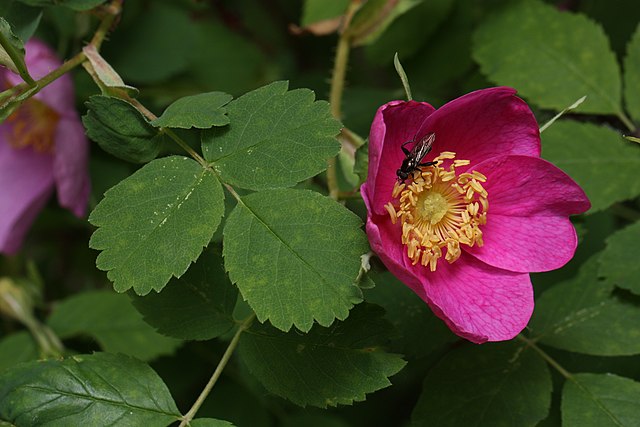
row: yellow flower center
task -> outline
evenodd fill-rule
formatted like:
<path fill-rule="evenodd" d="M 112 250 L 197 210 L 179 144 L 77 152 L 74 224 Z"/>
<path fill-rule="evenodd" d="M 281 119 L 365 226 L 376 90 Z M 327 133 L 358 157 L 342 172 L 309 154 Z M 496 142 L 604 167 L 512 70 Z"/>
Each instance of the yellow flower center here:
<path fill-rule="evenodd" d="M 31 145 L 35 151 L 41 153 L 52 152 L 54 148 L 54 137 L 56 128 L 59 118 L 59 114 L 49 106 L 33 97 L 25 102 L 7 118 L 7 123 L 11 123 L 11 129 L 8 134 L 8 138 L 9 144 L 18 149 L 25 148 Z"/>
<path fill-rule="evenodd" d="M 455 168 L 471 164 L 468 160 L 455 160 L 455 153 L 444 152 L 434 159 L 439 164 L 414 171 L 410 184 L 396 182 L 392 194 L 393 200 L 385 205 L 393 224 L 399 221 L 402 227 L 402 242 L 407 248 L 407 255 L 413 261 L 413 265 L 420 264 L 435 272 L 438 260 L 443 256 L 450 263 L 455 262 L 461 255 L 460 244 L 471 247 L 475 245 L 482 246 L 482 232 L 479 226 L 486 224 L 486 217 L 488 209 L 487 193 L 482 184 L 488 179 L 482 174 L 476 171 L 458 174 Z M 451 160 L 448 171 L 440 166 L 446 160 Z"/>

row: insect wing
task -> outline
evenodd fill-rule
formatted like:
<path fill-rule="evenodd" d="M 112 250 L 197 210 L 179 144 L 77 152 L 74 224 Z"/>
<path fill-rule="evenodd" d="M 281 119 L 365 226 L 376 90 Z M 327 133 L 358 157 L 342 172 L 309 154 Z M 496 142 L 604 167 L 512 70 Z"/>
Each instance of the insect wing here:
<path fill-rule="evenodd" d="M 417 164 L 421 163 L 422 159 L 429 153 L 435 140 L 435 133 L 430 133 L 417 142 L 411 150 L 409 155 L 415 162 Z"/>

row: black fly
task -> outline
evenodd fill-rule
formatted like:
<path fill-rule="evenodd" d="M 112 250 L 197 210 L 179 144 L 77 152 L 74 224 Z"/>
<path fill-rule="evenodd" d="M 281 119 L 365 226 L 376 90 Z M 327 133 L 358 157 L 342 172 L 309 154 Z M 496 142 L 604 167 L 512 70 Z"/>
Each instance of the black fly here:
<path fill-rule="evenodd" d="M 414 140 L 407 141 L 402 144 L 401 148 L 406 157 L 403 161 L 401 167 L 396 172 L 398 179 L 403 182 L 407 179 L 410 174 L 422 166 L 431 166 L 439 163 L 436 161 L 421 163 L 424 158 L 430 151 L 435 140 L 435 133 L 429 133 L 417 142 L 410 151 L 405 146 L 410 143 L 414 142 Z"/>

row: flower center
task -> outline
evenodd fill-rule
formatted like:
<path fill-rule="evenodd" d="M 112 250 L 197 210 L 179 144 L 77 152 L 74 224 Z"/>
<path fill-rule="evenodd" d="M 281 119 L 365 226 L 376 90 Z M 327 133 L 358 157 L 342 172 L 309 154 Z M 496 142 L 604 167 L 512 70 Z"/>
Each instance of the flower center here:
<path fill-rule="evenodd" d="M 482 184 L 488 179 L 482 174 L 476 171 L 458 174 L 455 168 L 471 164 L 468 160 L 455 160 L 455 153 L 444 152 L 434 159 L 438 164 L 413 172 L 410 184 L 396 182 L 392 194 L 392 201 L 385 205 L 393 224 L 400 221 L 402 228 L 402 242 L 407 248 L 407 255 L 413 261 L 413 265 L 420 264 L 435 272 L 438 260 L 443 256 L 450 263 L 455 262 L 461 255 L 460 244 L 471 247 L 475 245 L 482 246 L 482 232 L 479 226 L 486 224 L 486 217 L 488 209 L 488 195 Z M 441 166 L 445 160 L 451 160 L 448 170 Z"/>
<path fill-rule="evenodd" d="M 37 99 L 31 98 L 25 102 L 6 119 L 11 126 L 7 136 L 10 145 L 16 148 L 20 149 L 32 146 L 35 151 L 41 153 L 52 152 L 54 148 L 54 135 L 59 118 L 59 114 L 50 107 Z"/>

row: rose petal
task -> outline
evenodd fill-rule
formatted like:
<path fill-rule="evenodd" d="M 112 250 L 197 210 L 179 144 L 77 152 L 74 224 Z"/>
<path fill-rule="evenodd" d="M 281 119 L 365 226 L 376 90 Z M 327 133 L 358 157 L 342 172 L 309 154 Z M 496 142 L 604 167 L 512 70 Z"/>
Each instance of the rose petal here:
<path fill-rule="evenodd" d="M 495 268 L 481 262 L 469 255 L 463 254 L 454 264 L 439 263 L 437 271 L 425 273 L 425 299 L 437 316 L 444 320 L 453 332 L 475 343 L 482 343 L 488 341 L 500 341 L 512 339 L 525 328 L 532 314 L 534 305 L 532 285 L 528 274 L 516 273 Z"/>
<path fill-rule="evenodd" d="M 540 141 L 538 125 L 532 112 L 525 102 L 516 96 L 514 88 L 498 87 L 473 92 L 451 101 L 435 111 L 425 122 L 423 132 L 435 132 L 436 138 L 431 153 L 424 160 L 430 160 L 444 150 L 455 152 L 457 158 L 471 160 L 472 165 L 496 156 L 508 154 L 519 154 L 540 157 Z"/>
<path fill-rule="evenodd" d="M 362 189 L 363 196 L 370 197 L 372 210 L 379 215 L 385 212 L 384 206 L 390 199 L 392 189 L 396 179 L 396 170 L 400 167 L 405 156 L 401 149 L 402 143 L 414 139 L 425 120 L 435 109 L 427 103 L 393 101 L 379 108 L 372 124 L 369 139 L 369 165 L 367 183 Z"/>
<path fill-rule="evenodd" d="M 530 272 L 547 271 L 559 268 L 565 264 L 573 257 L 577 243 L 575 230 L 567 216 L 584 212 L 591 206 L 582 189 L 566 174 L 550 163 L 542 159 L 524 156 L 499 156 L 477 165 L 473 168 L 487 176 L 487 181 L 484 186 L 488 193 L 489 208 L 486 225 L 482 226 L 484 245 L 480 247 L 462 247 L 477 258 L 495 267 L 520 272 Z"/>
<path fill-rule="evenodd" d="M 17 150 L 8 145 L 2 138 L 9 125 L 5 124 L 0 127 L 0 189 L 0 219 L 0 252 L 12 254 L 18 251 L 27 232 L 40 211 L 46 203 L 53 190 L 52 159 L 50 155 L 36 153 L 30 148 Z"/>
<path fill-rule="evenodd" d="M 62 118 L 58 124 L 55 137 L 55 154 L 53 168 L 59 204 L 73 212 L 76 216 L 81 217 L 85 215 L 90 189 L 90 180 L 88 171 L 89 144 L 85 135 L 83 127 L 76 112 L 76 118 Z"/>

